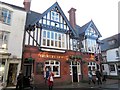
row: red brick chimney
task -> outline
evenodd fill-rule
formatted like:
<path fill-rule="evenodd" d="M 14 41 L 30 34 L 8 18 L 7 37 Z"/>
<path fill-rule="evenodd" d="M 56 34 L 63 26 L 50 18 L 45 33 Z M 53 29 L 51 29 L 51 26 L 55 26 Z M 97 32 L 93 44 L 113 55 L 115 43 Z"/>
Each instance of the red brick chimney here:
<path fill-rule="evenodd" d="M 76 18 L 75 13 L 76 9 L 72 8 L 67 12 L 69 13 L 69 17 L 70 23 L 71 24 L 73 28 L 75 28 L 76 22 Z"/>
<path fill-rule="evenodd" d="M 23 4 L 26 11 L 29 12 L 30 10 L 31 0 L 24 0 Z"/>

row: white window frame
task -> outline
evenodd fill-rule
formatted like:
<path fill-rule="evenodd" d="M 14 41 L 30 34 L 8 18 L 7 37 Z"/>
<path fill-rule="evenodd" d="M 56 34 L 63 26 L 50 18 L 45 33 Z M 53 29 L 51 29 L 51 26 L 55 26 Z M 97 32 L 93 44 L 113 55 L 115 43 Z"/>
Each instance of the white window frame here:
<path fill-rule="evenodd" d="M 95 71 L 97 68 L 97 64 L 94 62 L 88 62 L 88 71 L 90 66 L 90 68 L 91 68 L 93 76 L 94 74 L 95 76 Z M 93 67 L 95 67 L 95 70 L 93 70 Z"/>
<path fill-rule="evenodd" d="M 3 8 L 2 9 L 2 15 L 3 19 L 3 23 L 10 25 L 11 24 L 12 12 L 10 10 Z M 3 13 L 6 13 L 6 18 L 3 14 Z M 5 11 L 6 11 L 7 12 L 5 12 Z M 10 16 L 9 17 L 9 15 L 10 15 Z"/>
<path fill-rule="evenodd" d="M 51 20 L 58 22 L 59 22 L 59 13 L 55 12 L 56 11 L 51 11 Z"/>
<path fill-rule="evenodd" d="M 49 60 L 45 61 L 50 63 L 48 64 L 45 63 L 45 67 L 48 66 L 50 67 L 52 72 L 54 73 L 54 77 L 60 77 L 60 61 L 54 60 Z M 56 66 L 58 67 L 58 74 L 57 76 L 53 70 L 53 67 Z M 51 62 L 54 62 L 52 65 Z M 58 62 L 58 64 L 55 63 Z"/>
<path fill-rule="evenodd" d="M 41 45 L 42 47 L 49 47 L 61 49 L 66 49 L 66 34 L 62 33 L 60 33 L 56 32 L 43 29 L 42 32 Z M 46 37 L 43 37 L 43 32 L 46 31 Z M 43 39 L 46 40 L 46 45 L 43 45 Z M 51 40 L 54 40 L 54 45 L 52 46 L 51 44 Z M 51 37 L 51 33 L 54 33 L 54 39 L 52 38 Z M 47 42 L 48 44 L 47 40 L 49 40 L 50 41 L 49 46 L 47 46 Z M 50 34 L 50 38 L 47 37 L 48 31 Z M 61 36 L 61 40 L 59 40 L 58 36 L 60 35 Z M 57 38 L 55 39 L 55 34 L 57 34 Z M 55 46 L 55 45 L 55 40 L 57 43 L 57 46 Z M 58 41 L 59 42 L 61 42 L 61 43 L 60 47 L 59 45 Z M 62 43 L 64 43 L 64 47 L 62 44 Z"/>
<path fill-rule="evenodd" d="M 0 39 L 0 48 L 5 49 L 7 49 L 8 45 L 8 39 L 9 33 L 4 31 L 0 31 L 0 33 L 2 37 Z"/>
<path fill-rule="evenodd" d="M 81 75 L 81 66 L 80 62 L 76 61 L 77 65 L 73 65 L 71 60 L 70 67 L 70 75 L 74 74 L 73 73 L 72 70 L 72 66 L 77 66 L 77 75 Z"/>

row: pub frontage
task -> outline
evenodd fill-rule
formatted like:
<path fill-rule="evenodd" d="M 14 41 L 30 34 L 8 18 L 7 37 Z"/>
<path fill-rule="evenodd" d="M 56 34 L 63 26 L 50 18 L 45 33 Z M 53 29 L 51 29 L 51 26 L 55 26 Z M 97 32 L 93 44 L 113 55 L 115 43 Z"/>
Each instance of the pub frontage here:
<path fill-rule="evenodd" d="M 82 80 L 88 80 L 88 70 L 90 69 L 92 70 L 94 75 L 95 75 L 95 70 L 100 67 L 99 52 L 94 53 L 96 49 L 100 46 L 96 43 L 96 39 L 98 40 L 100 34 L 95 27 L 93 20 L 86 24 L 89 26 L 86 28 L 94 28 L 92 36 L 91 37 L 95 39 L 95 43 L 94 47 L 96 45 L 95 49 L 91 49 L 91 47 L 86 47 L 90 44 L 86 43 L 89 39 L 85 33 L 87 32 L 87 34 L 89 29 L 88 29 L 84 31 L 84 35 L 79 32 L 79 34 L 76 30 L 80 31 L 80 29 L 79 28 L 75 29 L 71 22 L 70 23 L 58 4 L 56 1 L 50 8 L 49 8 L 44 12 L 42 14 L 32 11 L 29 12 L 31 13 L 27 13 L 27 17 L 26 26 L 24 34 L 23 47 L 23 54 L 22 69 L 24 73 L 24 77 L 25 76 L 31 77 L 31 73 L 33 72 L 35 76 L 35 84 L 41 85 L 45 84 L 45 80 L 46 70 L 47 68 L 54 73 L 54 84 L 65 84 L 75 82 L 79 82 Z M 70 12 L 72 12 L 70 16 L 76 14 L 74 13 L 75 9 L 71 8 Z M 96 55 L 99 58 L 95 59 Z M 84 37 L 82 37 L 78 36 L 80 35 Z M 94 33 L 95 35 L 94 37 L 93 35 Z M 84 51 L 81 50 L 85 49 L 84 50 Z M 83 46 L 80 45 L 82 44 Z"/>

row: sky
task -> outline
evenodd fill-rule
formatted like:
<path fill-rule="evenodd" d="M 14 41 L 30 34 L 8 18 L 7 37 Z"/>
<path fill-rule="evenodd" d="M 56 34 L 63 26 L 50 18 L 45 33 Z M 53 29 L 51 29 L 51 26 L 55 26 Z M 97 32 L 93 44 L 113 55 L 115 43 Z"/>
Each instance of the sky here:
<path fill-rule="evenodd" d="M 80 26 L 82 26 L 91 20 L 93 20 L 94 23 L 101 34 L 103 36 L 99 39 L 103 39 L 114 35 L 118 33 L 118 3 L 120 0 L 31 0 L 31 8 L 29 8 L 33 11 L 37 11 L 36 12 L 42 13 L 55 3 L 57 1 L 62 10 L 69 20 L 69 16 L 68 12 L 70 9 L 71 8 L 75 8 L 76 10 L 76 24 Z M 1 1 L 15 5 L 22 7 L 23 7 L 23 1 L 25 0 L 0 0 Z"/>

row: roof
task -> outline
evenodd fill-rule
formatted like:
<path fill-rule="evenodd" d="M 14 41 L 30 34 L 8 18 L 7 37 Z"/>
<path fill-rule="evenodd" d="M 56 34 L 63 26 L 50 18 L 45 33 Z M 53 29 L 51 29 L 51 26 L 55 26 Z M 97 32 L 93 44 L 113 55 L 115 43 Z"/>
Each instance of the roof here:
<path fill-rule="evenodd" d="M 93 21 L 92 20 L 90 21 L 81 27 L 77 25 L 76 27 L 78 30 L 78 32 L 81 36 L 81 34 L 85 34 L 85 32 L 92 24 L 93 29 L 94 28 L 100 38 L 102 36 L 95 25 Z"/>
<path fill-rule="evenodd" d="M 12 7 L 17 9 L 25 11 L 26 10 L 22 7 L 17 6 L 12 4 L 10 4 L 0 1 L 1 4 L 4 4 Z"/>
<path fill-rule="evenodd" d="M 104 51 L 117 48 L 120 47 L 120 33 L 115 35 L 114 35 L 110 37 L 106 38 L 102 40 L 103 44 L 101 44 L 101 50 Z M 112 40 L 115 40 L 115 44 L 111 45 L 107 42 L 111 41 Z"/>
<path fill-rule="evenodd" d="M 57 2 L 52 5 L 50 8 L 47 9 L 46 11 L 41 14 L 39 14 L 39 13 L 35 14 L 36 12 L 31 12 L 32 15 L 28 14 L 28 18 L 31 18 L 31 20 L 30 20 L 31 22 L 29 22 L 27 21 L 27 25 L 28 25 L 28 23 L 32 25 L 36 24 L 40 19 L 42 19 L 42 17 L 44 17 L 48 12 L 51 11 L 54 7 L 57 7 L 62 17 L 64 18 L 65 21 L 65 20 L 71 31 L 72 30 L 73 34 L 76 35 L 76 32 L 74 31 L 73 27 L 70 25 L 70 23 L 60 7 Z M 31 18 L 32 16 L 33 18 Z M 32 19 L 34 19 L 33 21 Z M 34 14 L 33 13 L 34 13 Z M 35 17 L 35 18 L 34 17 Z"/>
<path fill-rule="evenodd" d="M 38 19 L 41 15 L 42 14 L 32 11 L 31 11 L 27 13 L 26 26 L 27 28 L 28 26 L 29 25 L 36 21 L 37 19 L 38 21 Z"/>

